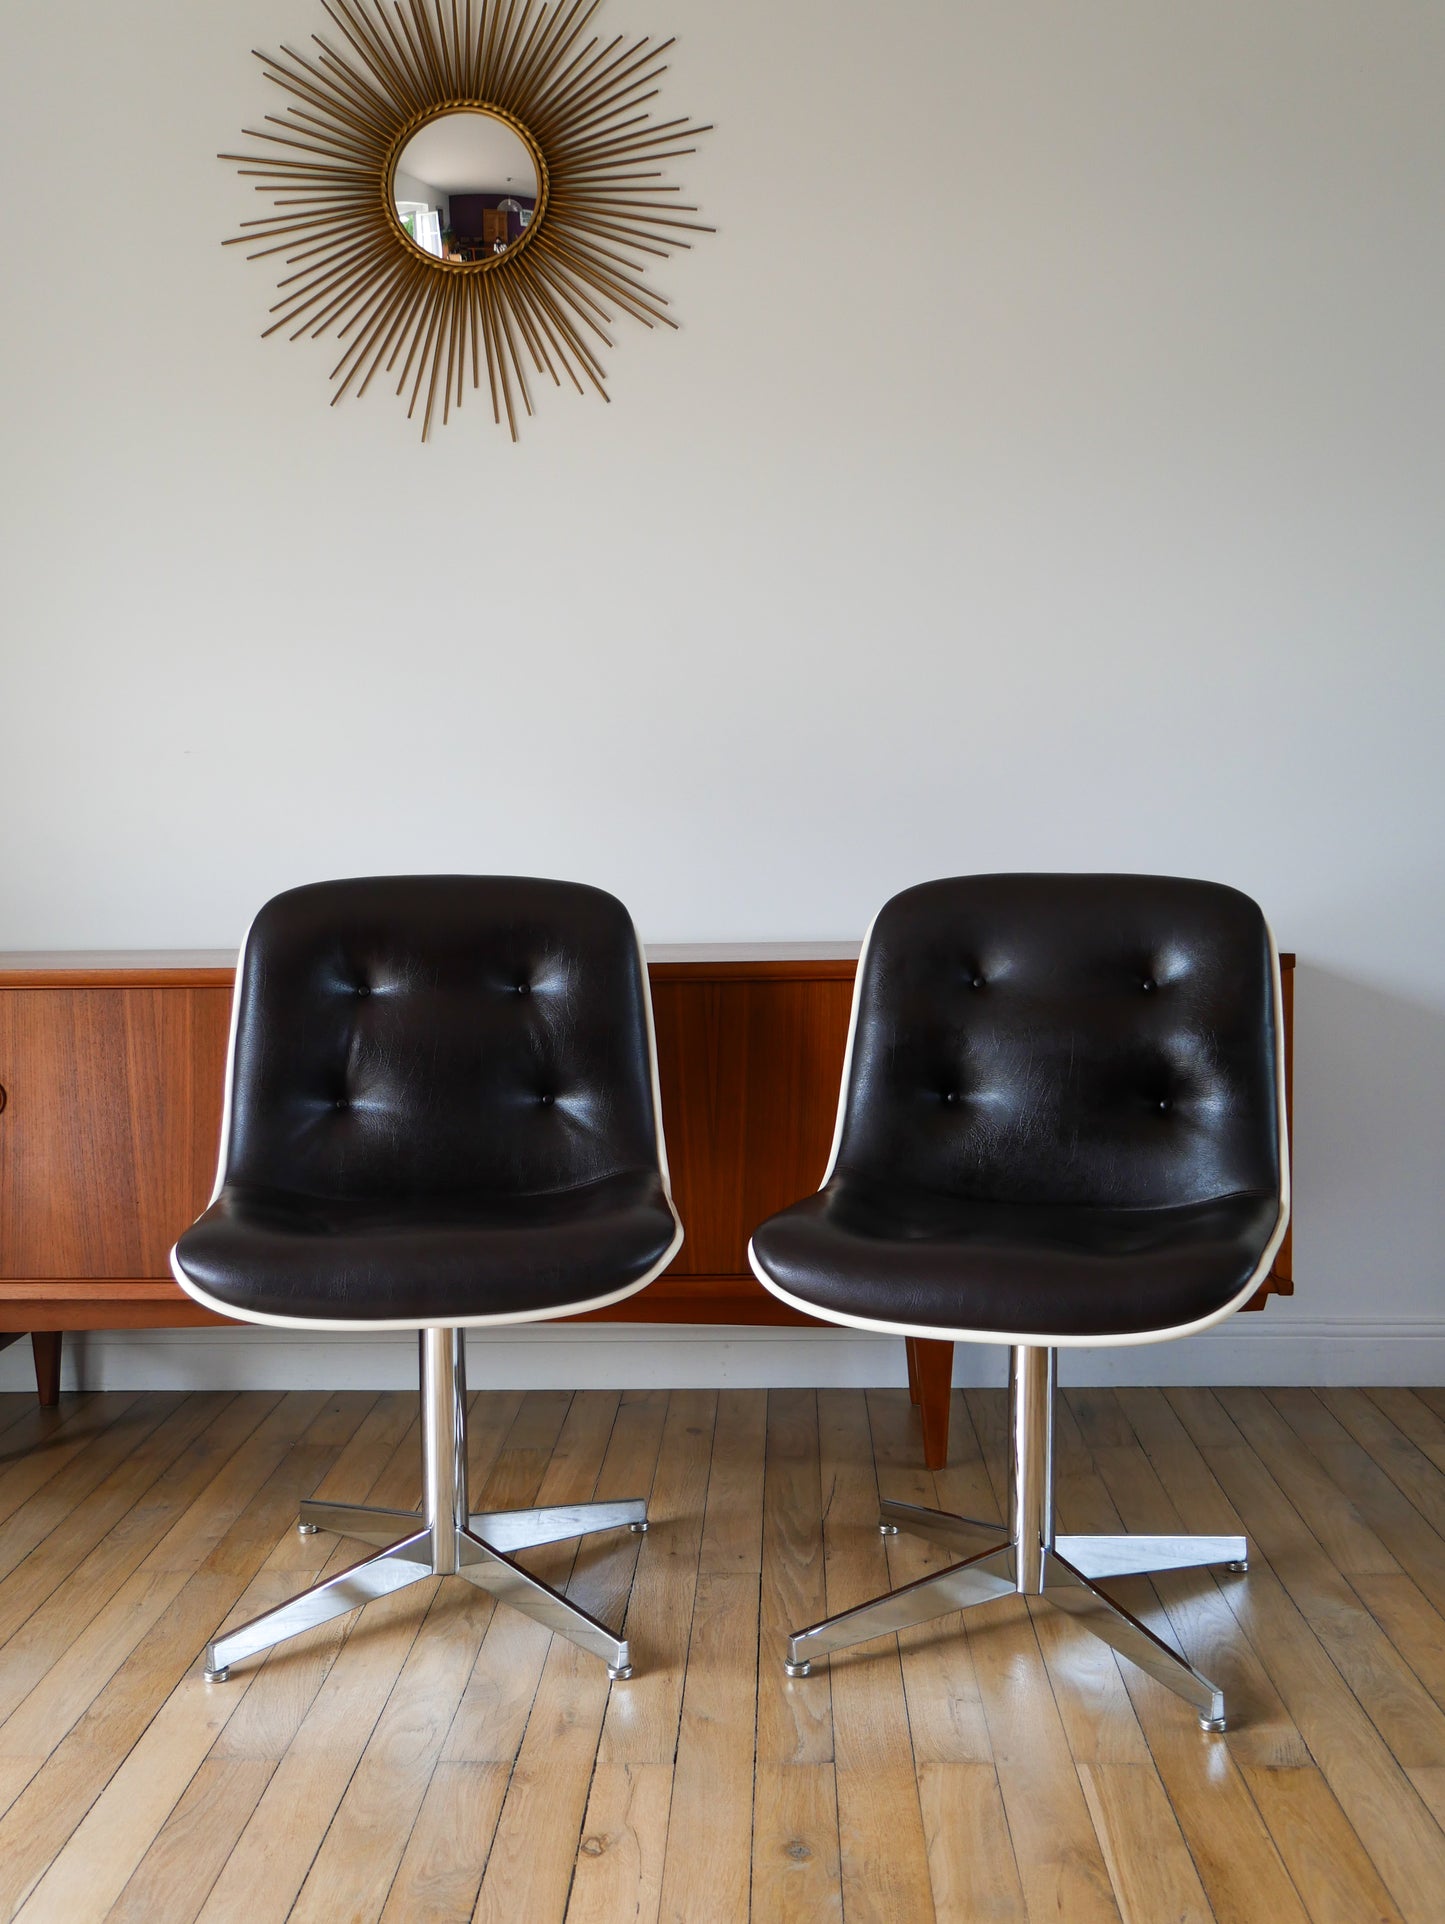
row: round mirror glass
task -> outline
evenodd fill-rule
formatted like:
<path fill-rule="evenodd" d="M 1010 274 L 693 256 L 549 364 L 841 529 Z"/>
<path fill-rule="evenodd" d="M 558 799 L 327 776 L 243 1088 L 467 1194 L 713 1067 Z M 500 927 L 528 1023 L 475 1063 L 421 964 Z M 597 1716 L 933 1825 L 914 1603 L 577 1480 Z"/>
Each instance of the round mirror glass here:
<path fill-rule="evenodd" d="M 488 112 L 470 109 L 448 112 L 427 123 L 410 138 L 398 157 L 393 179 L 394 208 L 399 226 L 421 251 L 446 260 L 477 263 L 503 255 L 523 237 L 536 211 L 538 192 L 537 170 L 531 151 L 511 126 Z"/>

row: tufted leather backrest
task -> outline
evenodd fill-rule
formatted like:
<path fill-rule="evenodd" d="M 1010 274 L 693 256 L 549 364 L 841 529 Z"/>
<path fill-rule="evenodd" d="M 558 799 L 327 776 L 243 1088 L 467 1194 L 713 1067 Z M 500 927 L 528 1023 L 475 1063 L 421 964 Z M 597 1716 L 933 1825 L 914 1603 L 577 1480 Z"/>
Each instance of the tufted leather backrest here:
<path fill-rule="evenodd" d="M 333 1199 L 407 1200 L 529 1194 L 566 1189 L 659 1162 L 647 983 L 635 932 L 624 905 L 602 890 L 578 884 L 510 877 L 428 876 L 342 880 L 301 887 L 273 898 L 257 915 L 246 942 L 239 979 L 223 1180 Z"/>
<path fill-rule="evenodd" d="M 1244 1192 L 1276 1193 L 1280 1183 L 1274 956 L 1260 908 L 1234 889 L 1206 882 L 1134 875 L 1002 874 L 934 881 L 898 894 L 879 912 L 861 963 L 836 1168 L 940 1192 L 1019 1203 L 1158 1207 Z"/>

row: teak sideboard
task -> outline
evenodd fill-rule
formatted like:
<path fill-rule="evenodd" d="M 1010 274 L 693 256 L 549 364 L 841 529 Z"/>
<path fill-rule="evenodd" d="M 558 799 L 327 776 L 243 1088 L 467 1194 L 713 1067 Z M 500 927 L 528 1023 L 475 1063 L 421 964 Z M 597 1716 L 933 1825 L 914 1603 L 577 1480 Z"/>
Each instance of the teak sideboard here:
<path fill-rule="evenodd" d="M 30 1331 L 41 1401 L 58 1397 L 62 1333 L 68 1329 L 180 1326 L 224 1322 L 186 1297 L 169 1275 L 168 1249 L 205 1204 L 214 1181 L 234 970 L 229 955 L 78 953 L 0 955 L 0 1347 Z M 856 967 L 857 944 L 777 944 L 649 949 L 668 1151 L 686 1242 L 669 1270 L 640 1295 L 583 1320 L 786 1325 L 810 1322 L 763 1290 L 747 1267 L 747 1237 L 762 1218 L 818 1186 L 829 1154 Z M 934 1469 L 946 1460 L 953 1345 L 948 1342 L 908 1341 L 910 1392 L 921 1410 L 925 1462 Z M 1294 1290 L 1289 1236 L 1268 1279 L 1248 1308 Z M 1293 956 L 1282 956 L 1288 1097 L 1292 1082 Z"/>

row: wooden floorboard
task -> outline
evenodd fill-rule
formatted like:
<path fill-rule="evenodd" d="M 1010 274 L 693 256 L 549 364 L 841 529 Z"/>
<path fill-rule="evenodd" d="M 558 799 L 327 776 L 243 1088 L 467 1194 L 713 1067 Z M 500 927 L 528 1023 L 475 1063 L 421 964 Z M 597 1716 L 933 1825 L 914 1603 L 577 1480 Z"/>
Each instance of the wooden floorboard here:
<path fill-rule="evenodd" d="M 1246 1531 L 1250 1573 L 1186 1572 L 1119 1583 L 1120 1600 L 1227 1690 L 1232 1728 L 1206 1737 L 1184 1703 L 1044 1604 L 1010 1597 L 817 1661 L 812 1677 L 788 1681 L 780 1665 L 788 1631 L 944 1566 L 949 1553 L 920 1539 L 877 1535 L 878 1495 L 990 1519 L 1007 1507 L 1003 1394 L 956 1393 L 950 1466 L 924 1469 L 916 1414 L 900 1391 L 501 1391 L 472 1398 L 469 1461 L 476 1508 L 648 1495 L 652 1527 L 527 1552 L 528 1567 L 630 1636 L 637 1675 L 612 1685 L 603 1666 L 458 1578 L 425 1580 L 204 1683 L 198 1669 L 208 1638 L 356 1559 L 356 1544 L 295 1533 L 295 1504 L 306 1494 L 409 1508 L 420 1487 L 415 1397 L 368 1392 L 82 1394 L 44 1412 L 26 1398 L 0 1398 L 0 1919 L 36 1924 L 468 1924 L 1093 1924 L 1441 1924 L 1445 1909 L 1445 1395 L 1433 1390 L 1090 1390 L 1061 1397 L 1055 1435 L 1059 1525 L 1072 1531 Z"/>

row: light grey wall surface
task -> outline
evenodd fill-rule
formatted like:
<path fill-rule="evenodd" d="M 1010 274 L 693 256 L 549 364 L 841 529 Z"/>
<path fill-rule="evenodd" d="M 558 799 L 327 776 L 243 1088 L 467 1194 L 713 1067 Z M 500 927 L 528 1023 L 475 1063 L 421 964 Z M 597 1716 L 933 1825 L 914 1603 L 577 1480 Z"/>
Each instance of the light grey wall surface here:
<path fill-rule="evenodd" d="M 224 9 L 128 0 L 104 9 L 7 8 L 0 23 L 0 141 L 19 204 L 28 179 L 85 216 L 55 238 L 13 233 L 0 286 L 5 451 L 0 502 L 5 792 L 0 947 L 232 943 L 269 892 L 326 873 L 450 868 L 580 875 L 618 890 L 650 940 L 857 935 L 882 897 L 926 875 L 1003 867 L 1117 867 L 1218 876 L 1255 893 L 1298 954 L 1297 1302 L 1268 1312 L 1272 1330 L 1332 1328 L 1366 1374 L 1362 1326 L 1408 1331 L 1425 1370 L 1440 1368 L 1445 994 L 1440 751 L 1445 544 L 1445 10 L 1413 0 L 1001 0 L 863 5 L 857 0 L 606 0 L 608 31 L 678 35 L 662 105 L 717 124 L 678 175 L 720 232 L 658 271 L 681 332 L 618 325 L 609 406 L 548 388 L 514 449 L 475 397 L 427 448 L 387 390 L 328 409 L 333 342 L 260 341 L 273 279 L 220 244 L 258 199 L 216 155 L 276 104 L 248 48 L 298 41 L 325 22 L 316 0 L 236 0 Z M 444 557 L 429 582 L 409 562 L 418 525 Z"/>
<path fill-rule="evenodd" d="M 449 209 L 449 196 L 437 188 L 417 178 L 398 167 L 393 176 L 394 197 L 398 200 L 415 200 L 439 211 L 442 217 L 442 225 L 446 226 Z"/>

